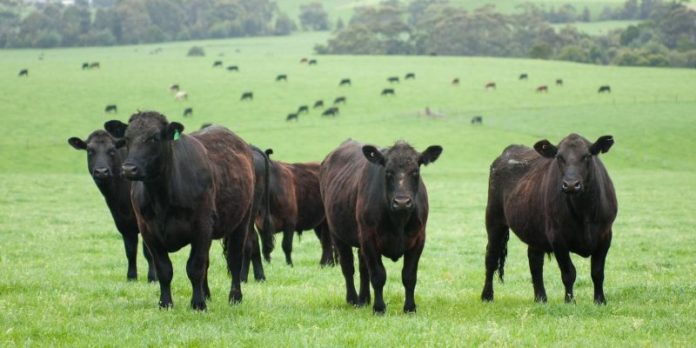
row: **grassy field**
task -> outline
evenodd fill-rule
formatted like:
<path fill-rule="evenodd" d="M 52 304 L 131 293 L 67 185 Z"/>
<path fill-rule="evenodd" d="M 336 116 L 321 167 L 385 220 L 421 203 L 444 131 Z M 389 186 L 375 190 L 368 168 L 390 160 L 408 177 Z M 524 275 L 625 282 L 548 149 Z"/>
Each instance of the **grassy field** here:
<path fill-rule="evenodd" d="M 691 346 L 696 339 L 696 284 L 694 280 L 696 236 L 696 152 L 696 70 L 605 67 L 529 60 L 441 57 L 382 57 L 318 56 L 319 65 L 311 67 L 298 63 L 324 35 L 302 35 L 289 38 L 264 38 L 199 42 L 208 54 L 203 58 L 186 58 L 190 42 L 150 46 L 47 50 L 40 62 L 38 50 L 0 51 L 0 116 L 4 132 L 0 145 L 0 346 L 28 345 L 89 346 L 373 346 L 567 345 L 572 346 Z M 146 263 L 139 257 L 139 282 L 125 282 L 126 264 L 122 244 L 101 197 L 86 170 L 85 154 L 71 149 L 65 140 L 72 136 L 85 137 L 112 117 L 124 120 L 137 109 L 155 109 L 184 124 L 190 132 L 205 122 L 221 122 L 255 145 L 273 148 L 278 161 L 317 161 L 348 137 L 383 145 L 405 138 L 420 150 L 434 143 L 445 148 L 439 161 L 423 170 L 431 201 L 428 241 L 420 264 L 416 315 L 401 314 L 404 296 L 400 278 L 401 262 L 386 262 L 388 277 L 385 289 L 386 317 L 374 317 L 370 308 L 353 309 L 344 303 L 344 284 L 339 268 L 319 269 L 320 244 L 310 232 L 295 243 L 295 268 L 284 266 L 279 249 L 266 267 L 267 282 L 244 284 L 244 303 L 232 307 L 225 301 L 229 286 L 219 242 L 211 250 L 210 282 L 213 298 L 206 313 L 194 313 L 187 305 L 192 292 L 184 270 L 188 248 L 174 254 L 173 310 L 157 309 L 159 286 L 145 283 Z M 588 260 L 573 256 L 578 272 L 575 305 L 564 305 L 560 275 L 554 259 L 546 262 L 547 305 L 534 304 L 524 244 L 511 237 L 505 284 L 495 283 L 496 301 L 485 305 L 479 299 L 484 273 L 485 229 L 483 224 L 489 163 L 510 143 L 528 144 L 547 137 L 554 143 L 573 131 L 592 139 L 612 133 L 617 144 L 602 157 L 616 185 L 620 209 L 606 271 L 607 306 L 594 306 Z M 331 100 L 340 95 L 349 99 L 336 119 L 323 119 L 314 110 L 295 123 L 284 122 L 286 114 L 318 99 Z M 379 97 L 388 76 L 415 72 L 418 78 L 395 85 L 396 97 Z M 190 96 L 189 102 L 176 102 L 166 87 L 177 82 Z M 215 59 L 240 66 L 239 74 L 210 67 Z M 101 70 L 80 71 L 82 61 L 101 61 Z M 426 106 L 444 116 L 436 119 L 419 116 Z M 248 89 L 255 93 L 254 102 L 239 102 L 240 94 Z M 118 115 L 103 114 L 105 104 L 118 104 Z M 597 95 L 598 85 L 611 84 L 612 95 Z M 483 114 L 483 126 L 470 126 L 470 117 Z M 180 115 L 186 106 L 194 107 L 194 117 L 185 119 Z M 338 87 L 339 78 L 351 77 L 353 87 Z M 549 94 L 535 94 L 535 86 L 549 84 Z M 486 92 L 482 85 L 495 80 L 499 90 Z M 289 82 L 273 82 L 278 73 L 288 73 Z M 20 68 L 29 68 L 29 78 L 16 77 Z M 449 85 L 454 76 L 462 79 L 459 88 Z M 529 81 L 517 81 L 520 72 L 529 73 Z M 564 78 L 565 87 L 554 87 L 555 78 Z M 163 49 L 160 55 L 148 54 L 155 46 Z"/>

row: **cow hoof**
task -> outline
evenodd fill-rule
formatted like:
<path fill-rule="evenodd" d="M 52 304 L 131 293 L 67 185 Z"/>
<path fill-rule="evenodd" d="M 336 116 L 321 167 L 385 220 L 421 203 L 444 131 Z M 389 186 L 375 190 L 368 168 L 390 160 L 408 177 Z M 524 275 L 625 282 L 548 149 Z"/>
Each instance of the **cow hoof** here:
<path fill-rule="evenodd" d="M 259 277 L 255 277 L 255 281 L 258 282 L 265 282 L 266 280 L 265 276 L 261 276 Z"/>
<path fill-rule="evenodd" d="M 416 313 L 416 305 L 414 304 L 411 306 L 404 305 L 404 312 L 407 313 Z"/>
<path fill-rule="evenodd" d="M 241 292 L 237 291 L 232 291 L 229 296 L 229 300 L 228 298 L 230 304 L 238 304 L 242 302 L 242 296 Z"/>
<path fill-rule="evenodd" d="M 127 281 L 129 282 L 133 282 L 137 281 L 137 275 L 133 275 L 129 274 L 128 276 L 127 274 Z"/>
<path fill-rule="evenodd" d="M 153 283 L 158 282 L 158 278 L 155 276 L 148 276 L 148 281 L 149 283 Z"/>
<path fill-rule="evenodd" d="M 482 301 L 487 302 L 492 302 L 494 298 L 493 293 L 493 291 L 488 291 L 484 290 L 482 293 L 481 297 Z"/>
<path fill-rule="evenodd" d="M 603 295 L 602 297 L 594 298 L 594 303 L 597 305 L 605 305 L 607 304 L 606 300 Z"/>
<path fill-rule="evenodd" d="M 168 310 L 172 308 L 173 308 L 173 302 L 168 302 L 160 301 L 159 304 L 159 308 L 162 310 Z"/>
<path fill-rule="evenodd" d="M 200 302 L 192 300 L 191 302 L 191 306 L 193 310 L 206 311 L 207 309 L 207 307 L 205 301 L 200 301 Z"/>
<path fill-rule="evenodd" d="M 547 303 L 547 296 L 545 295 L 537 295 L 534 300 L 535 302 L 540 303 Z"/>
<path fill-rule="evenodd" d="M 565 303 L 568 304 L 576 304 L 576 302 L 573 296 L 571 295 L 566 295 L 565 298 Z"/>
<path fill-rule="evenodd" d="M 386 311 L 386 306 L 384 305 L 379 306 L 375 305 L 373 308 L 373 314 L 378 315 L 384 315 Z"/>

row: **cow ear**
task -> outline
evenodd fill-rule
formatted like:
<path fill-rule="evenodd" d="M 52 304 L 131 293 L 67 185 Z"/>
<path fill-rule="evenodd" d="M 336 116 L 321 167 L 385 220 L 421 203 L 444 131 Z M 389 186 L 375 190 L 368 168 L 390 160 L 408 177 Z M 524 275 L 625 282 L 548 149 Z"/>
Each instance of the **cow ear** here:
<path fill-rule="evenodd" d="M 72 137 L 68 139 L 68 143 L 74 148 L 78 150 L 85 150 L 87 147 L 86 143 L 81 139 L 76 137 Z"/>
<path fill-rule="evenodd" d="M 167 130 L 166 138 L 170 140 L 177 140 L 184 129 L 183 125 L 177 122 L 172 122 L 167 125 Z"/>
<path fill-rule="evenodd" d="M 110 120 L 112 121 L 107 121 L 104 125 L 104 129 L 115 138 L 123 138 L 125 135 L 126 130 L 128 126 L 128 125 L 118 120 Z"/>
<path fill-rule="evenodd" d="M 418 161 L 419 165 L 427 165 L 431 163 L 436 161 L 439 157 L 443 150 L 442 146 L 437 145 L 433 145 L 428 147 L 425 151 L 420 154 Z"/>
<path fill-rule="evenodd" d="M 605 135 L 600 137 L 599 137 L 597 141 L 593 144 L 592 144 L 590 148 L 590 152 L 592 155 L 596 155 L 600 153 L 607 153 L 614 143 L 613 136 L 609 135 Z"/>
<path fill-rule="evenodd" d="M 534 145 L 534 149 L 542 156 L 548 158 L 552 158 L 556 156 L 557 152 L 557 148 L 548 141 L 548 140 L 545 139 L 538 142 Z"/>
<path fill-rule="evenodd" d="M 115 141 L 115 146 L 117 149 L 122 148 L 125 144 L 126 146 L 126 140 L 122 138 Z"/>
<path fill-rule="evenodd" d="M 385 162 L 385 159 L 381 151 L 379 150 L 375 147 L 371 145 L 364 145 L 362 148 L 363 153 L 367 160 L 373 163 L 384 166 Z"/>

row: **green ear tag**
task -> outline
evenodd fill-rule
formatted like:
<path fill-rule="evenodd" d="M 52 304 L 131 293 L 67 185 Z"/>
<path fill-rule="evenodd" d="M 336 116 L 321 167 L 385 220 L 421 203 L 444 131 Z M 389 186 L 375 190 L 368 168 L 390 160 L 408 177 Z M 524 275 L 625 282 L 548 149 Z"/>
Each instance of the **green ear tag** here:
<path fill-rule="evenodd" d="M 175 130 L 174 137 L 173 135 L 173 140 L 178 140 L 180 138 L 180 134 L 178 130 Z"/>

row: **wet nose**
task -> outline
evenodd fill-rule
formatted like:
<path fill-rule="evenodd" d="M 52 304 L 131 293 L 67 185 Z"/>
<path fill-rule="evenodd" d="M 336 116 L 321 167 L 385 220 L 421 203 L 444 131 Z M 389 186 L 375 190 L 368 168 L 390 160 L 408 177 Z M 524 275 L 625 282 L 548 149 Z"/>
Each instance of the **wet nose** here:
<path fill-rule="evenodd" d="M 578 180 L 563 180 L 562 186 L 561 188 L 563 192 L 570 193 L 574 193 L 578 192 L 582 190 L 582 185 L 580 181 Z"/>
<path fill-rule="evenodd" d="M 124 176 L 129 177 L 134 177 L 138 175 L 138 170 L 137 166 L 129 163 L 126 163 L 122 165 L 122 171 Z"/>
<path fill-rule="evenodd" d="M 397 209 L 401 209 L 410 208 L 412 205 L 412 199 L 409 197 L 398 197 L 394 198 L 392 203 L 393 207 Z"/>
<path fill-rule="evenodd" d="M 95 168 L 93 171 L 92 175 L 96 178 L 105 178 L 110 176 L 110 172 L 109 168 L 103 167 L 101 168 Z"/>

